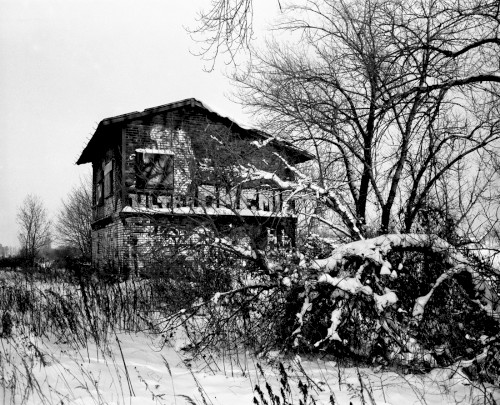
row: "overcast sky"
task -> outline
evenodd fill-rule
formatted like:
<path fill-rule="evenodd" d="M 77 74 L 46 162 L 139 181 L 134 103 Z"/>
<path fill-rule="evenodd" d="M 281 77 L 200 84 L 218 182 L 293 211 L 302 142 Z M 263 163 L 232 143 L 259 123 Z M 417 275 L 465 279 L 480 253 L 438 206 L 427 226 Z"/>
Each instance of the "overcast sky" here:
<path fill-rule="evenodd" d="M 76 166 L 75 162 L 100 120 L 107 117 L 144 109 L 190 97 L 198 98 L 220 113 L 244 124 L 251 124 L 251 119 L 244 114 L 240 106 L 228 100 L 231 92 L 230 82 L 222 73 L 223 65 L 210 74 L 203 71 L 203 61 L 189 52 L 197 48 L 183 27 L 194 25 L 197 11 L 204 5 L 208 6 L 209 0 L 174 1 L 170 0 L 0 0 L 0 245 L 18 246 L 16 215 L 18 208 L 27 194 L 36 194 L 43 200 L 52 218 L 56 217 L 63 198 L 89 169 L 90 165 Z"/>

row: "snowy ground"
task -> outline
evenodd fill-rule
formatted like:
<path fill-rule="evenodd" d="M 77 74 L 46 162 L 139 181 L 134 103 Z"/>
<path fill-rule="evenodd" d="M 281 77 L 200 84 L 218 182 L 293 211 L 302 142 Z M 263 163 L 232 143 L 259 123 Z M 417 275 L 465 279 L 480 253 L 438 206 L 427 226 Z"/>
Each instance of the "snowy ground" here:
<path fill-rule="evenodd" d="M 2 362 L 0 370 L 3 381 L 0 394 L 0 402 L 6 404 L 145 404 L 185 404 L 190 403 L 214 405 L 252 404 L 254 396 L 253 387 L 259 383 L 265 392 L 265 379 L 272 384 L 276 393 L 279 388 L 276 369 L 267 362 L 261 361 L 266 379 L 257 368 L 257 361 L 243 354 L 230 360 L 226 358 L 210 362 L 208 352 L 206 359 L 193 362 L 181 351 L 172 345 L 160 347 L 158 341 L 145 334 L 117 334 L 111 338 L 105 351 L 97 348 L 95 344 L 75 349 L 74 344 L 45 342 L 33 337 L 12 340 L 0 339 L 0 348 L 8 362 Z M 437 370 L 426 376 L 400 375 L 390 372 L 377 372 L 367 369 L 360 369 L 361 382 L 356 368 L 340 369 L 335 362 L 313 361 L 302 359 L 301 363 L 309 378 L 314 398 L 321 404 L 328 404 L 332 393 L 337 404 L 363 404 L 360 394 L 362 383 L 366 404 L 426 404 L 430 405 L 483 403 L 483 393 L 472 387 L 458 372 L 450 379 L 451 370 Z M 289 376 L 301 374 L 295 364 L 295 371 L 289 370 Z M 299 394 L 295 391 L 293 403 L 298 404 Z M 291 378 L 290 386 L 296 388 L 297 380 Z M 493 392 L 496 401 L 500 401 L 500 392 Z"/>

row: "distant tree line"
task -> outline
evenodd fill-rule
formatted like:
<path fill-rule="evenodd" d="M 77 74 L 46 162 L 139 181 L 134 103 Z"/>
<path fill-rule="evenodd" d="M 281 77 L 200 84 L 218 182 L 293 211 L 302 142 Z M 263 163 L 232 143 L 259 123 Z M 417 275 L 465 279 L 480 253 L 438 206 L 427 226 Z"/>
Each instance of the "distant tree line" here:
<path fill-rule="evenodd" d="M 80 182 L 78 186 L 74 187 L 62 202 L 62 210 L 58 213 L 56 223 L 52 222 L 43 201 L 39 196 L 32 194 L 26 196 L 17 212 L 18 235 L 20 246 L 18 250 L 0 245 L 0 268 L 39 267 L 44 266 L 68 267 L 70 261 L 90 262 L 91 256 L 91 232 L 92 194 L 91 183 L 88 179 Z M 58 247 L 51 246 L 54 241 Z"/>

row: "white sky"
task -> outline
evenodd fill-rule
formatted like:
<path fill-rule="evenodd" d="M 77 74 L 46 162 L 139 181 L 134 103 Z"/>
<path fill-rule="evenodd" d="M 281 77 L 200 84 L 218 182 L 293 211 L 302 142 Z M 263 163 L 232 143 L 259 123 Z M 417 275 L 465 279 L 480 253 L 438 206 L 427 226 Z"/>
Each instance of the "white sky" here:
<path fill-rule="evenodd" d="M 0 0 L 0 245 L 18 246 L 16 216 L 18 208 L 28 193 L 40 195 L 52 218 L 56 217 L 63 198 L 87 171 L 91 165 L 76 166 L 74 163 L 100 120 L 106 117 L 143 109 L 190 97 L 198 98 L 220 113 L 245 124 L 252 123 L 243 113 L 240 106 L 228 100 L 231 90 L 229 81 L 219 69 L 211 73 L 203 72 L 203 61 L 189 52 L 197 47 L 183 27 L 193 26 L 200 7 L 209 5 L 209 0 L 174 1 L 170 0 Z M 274 10 L 277 6 L 274 2 L 269 2 Z"/>

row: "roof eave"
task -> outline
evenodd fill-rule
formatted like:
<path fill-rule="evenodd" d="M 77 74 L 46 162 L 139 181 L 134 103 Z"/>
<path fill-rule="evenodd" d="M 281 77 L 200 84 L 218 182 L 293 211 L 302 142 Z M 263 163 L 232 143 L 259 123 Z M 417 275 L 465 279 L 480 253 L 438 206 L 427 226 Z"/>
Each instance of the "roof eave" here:
<path fill-rule="evenodd" d="M 103 131 L 103 127 L 145 117 L 152 114 L 156 114 L 184 107 L 196 107 L 201 108 L 223 120 L 227 120 L 238 127 L 241 130 L 262 138 L 271 138 L 271 136 L 261 131 L 250 128 L 246 128 L 230 118 L 219 114 L 202 102 L 194 98 L 190 98 L 159 106 L 146 109 L 141 112 L 136 111 L 116 116 L 106 118 L 100 121 L 99 125 L 81 154 L 76 163 L 78 165 L 92 162 L 91 157 L 98 134 Z M 271 143 L 281 148 L 285 148 L 296 157 L 296 163 L 302 163 L 316 158 L 308 152 L 292 145 L 285 141 L 274 139 Z"/>

